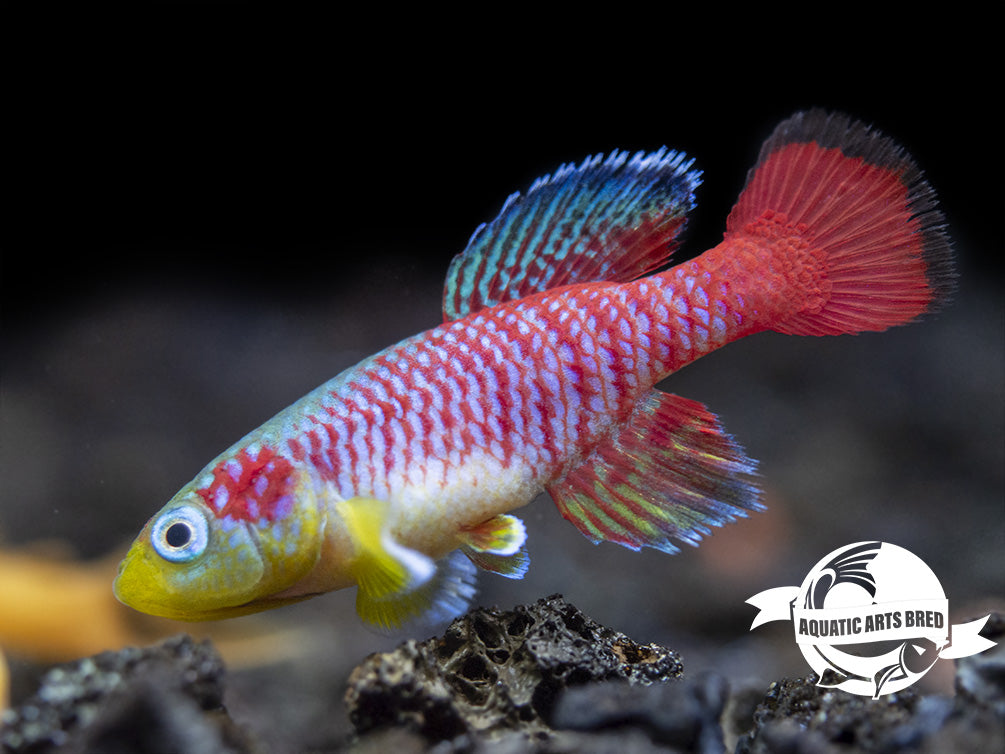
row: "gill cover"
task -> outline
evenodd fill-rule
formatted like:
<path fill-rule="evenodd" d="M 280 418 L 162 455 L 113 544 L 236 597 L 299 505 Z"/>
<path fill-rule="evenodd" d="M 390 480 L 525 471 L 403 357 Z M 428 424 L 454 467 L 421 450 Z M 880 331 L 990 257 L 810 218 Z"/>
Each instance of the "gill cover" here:
<path fill-rule="evenodd" d="M 272 608 L 295 600 L 269 598 L 295 584 L 312 570 L 320 556 L 324 525 L 324 512 L 309 480 L 300 476 L 289 485 L 290 504 L 277 507 L 271 520 L 264 517 L 256 521 L 217 516 L 200 495 L 187 486 L 147 523 L 122 562 L 113 590 L 120 601 L 144 613 L 182 620 L 203 620 L 231 617 Z"/>

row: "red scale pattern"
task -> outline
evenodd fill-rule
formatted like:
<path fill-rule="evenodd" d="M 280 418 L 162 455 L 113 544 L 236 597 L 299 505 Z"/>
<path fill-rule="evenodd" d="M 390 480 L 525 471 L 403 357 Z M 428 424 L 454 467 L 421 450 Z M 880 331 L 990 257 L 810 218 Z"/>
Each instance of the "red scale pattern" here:
<path fill-rule="evenodd" d="M 231 518 L 236 520 L 253 522 L 263 519 L 272 522 L 281 516 L 282 509 L 280 504 L 289 491 L 291 464 L 269 447 L 264 447 L 253 457 L 245 447 L 232 458 L 220 462 L 213 470 L 213 480 L 209 486 L 196 491 L 219 518 Z M 235 479 L 231 471 L 236 463 L 240 471 Z M 218 500 L 225 496 L 227 501 L 218 508 Z"/>

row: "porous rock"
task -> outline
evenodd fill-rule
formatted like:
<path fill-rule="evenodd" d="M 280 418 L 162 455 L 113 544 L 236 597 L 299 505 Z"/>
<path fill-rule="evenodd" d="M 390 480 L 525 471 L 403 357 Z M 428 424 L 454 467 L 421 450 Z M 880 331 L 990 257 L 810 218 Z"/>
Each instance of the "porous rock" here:
<path fill-rule="evenodd" d="M 197 643 L 183 634 L 147 648 L 127 648 L 117 652 L 109 652 L 51 668 L 43 678 L 37 693 L 18 707 L 5 711 L 0 736 L 4 752 L 16 754 L 141 751 L 151 753 L 185 751 L 194 754 L 252 753 L 253 749 L 222 708 L 224 664 L 209 642 Z"/>
<path fill-rule="evenodd" d="M 823 754 L 841 749 L 833 747 L 851 745 L 858 751 L 878 751 L 896 729 L 908 724 L 915 713 L 919 697 L 911 688 L 875 700 L 816 685 L 817 676 L 812 674 L 804 678 L 783 680 L 771 684 L 763 700 L 754 713 L 755 727 L 746 739 L 741 739 L 737 747 L 737 754 L 767 754 L 771 752 L 819 752 Z"/>
<path fill-rule="evenodd" d="M 500 741 L 516 731 L 527 741 L 546 739 L 552 731 L 556 704 L 564 691 L 590 683 L 618 681 L 629 686 L 644 686 L 680 678 L 682 667 L 678 654 L 656 644 L 642 645 L 588 618 L 556 594 L 529 606 L 520 606 L 506 612 L 495 609 L 477 609 L 454 621 L 442 636 L 424 642 L 408 641 L 392 652 L 370 656 L 351 674 L 346 702 L 351 722 L 359 735 L 390 728 L 410 730 L 430 742 L 462 738 Z"/>

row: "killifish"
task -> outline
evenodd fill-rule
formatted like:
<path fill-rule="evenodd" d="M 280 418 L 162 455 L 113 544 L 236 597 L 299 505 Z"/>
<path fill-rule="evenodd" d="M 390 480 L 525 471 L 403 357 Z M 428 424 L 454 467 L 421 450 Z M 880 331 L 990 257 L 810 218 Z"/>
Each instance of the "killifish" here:
<path fill-rule="evenodd" d="M 479 227 L 449 267 L 443 298 L 444 323 L 382 350 L 315 389 L 212 460 L 145 525 L 121 564 L 114 588 L 119 600 L 147 613 L 189 621 L 244 615 L 355 585 L 357 611 L 364 622 L 385 629 L 455 617 L 473 598 L 476 568 L 519 579 L 528 569 L 525 525 L 511 513 L 547 490 L 563 516 L 592 541 L 676 552 L 680 543 L 695 545 L 715 527 L 761 509 L 755 464 L 704 405 L 654 387 L 684 365 L 740 337 L 767 330 L 802 336 L 878 331 L 914 320 L 943 302 L 955 284 L 951 246 L 933 190 L 911 157 L 885 135 L 842 114 L 812 110 L 785 119 L 767 140 L 727 221 L 722 243 L 686 262 L 670 266 L 701 178 L 693 160 L 676 151 L 601 154 L 562 167 L 508 198 L 495 220 Z"/>

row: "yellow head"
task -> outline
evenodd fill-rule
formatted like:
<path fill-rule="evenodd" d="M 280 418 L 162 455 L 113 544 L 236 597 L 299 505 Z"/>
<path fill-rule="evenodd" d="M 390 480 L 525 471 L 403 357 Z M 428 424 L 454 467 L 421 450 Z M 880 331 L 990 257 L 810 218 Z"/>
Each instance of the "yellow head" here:
<path fill-rule="evenodd" d="M 119 601 L 145 613 L 182 620 L 205 620 L 232 617 L 268 609 L 306 597 L 276 597 L 309 574 L 321 555 L 326 515 L 309 476 L 266 448 L 255 447 L 222 457 L 180 492 L 146 524 L 122 562 L 113 588 Z"/>

